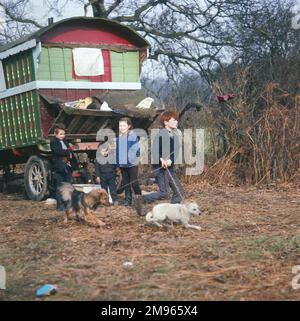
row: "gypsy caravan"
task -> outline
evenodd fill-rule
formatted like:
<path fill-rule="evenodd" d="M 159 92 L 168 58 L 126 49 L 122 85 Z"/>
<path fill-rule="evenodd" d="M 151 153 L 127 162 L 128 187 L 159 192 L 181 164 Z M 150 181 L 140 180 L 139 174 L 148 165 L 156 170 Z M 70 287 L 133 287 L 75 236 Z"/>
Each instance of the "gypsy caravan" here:
<path fill-rule="evenodd" d="M 104 128 L 118 129 L 118 118 L 126 115 L 132 117 L 135 126 L 147 129 L 157 116 L 157 108 L 140 109 L 136 107 L 147 97 L 141 89 L 140 76 L 142 64 L 147 57 L 149 43 L 132 29 L 114 21 L 100 18 L 76 17 L 50 24 L 34 33 L 18 40 L 0 47 L 0 167 L 3 171 L 3 183 L 9 179 L 12 166 L 25 163 L 24 175 L 25 191 L 31 200 L 42 200 L 49 191 L 51 184 L 51 154 L 49 143 L 55 124 L 62 123 L 66 126 L 68 139 L 75 143 L 77 154 L 85 152 L 89 159 L 94 158 L 98 143 L 96 139 L 97 132 Z"/>

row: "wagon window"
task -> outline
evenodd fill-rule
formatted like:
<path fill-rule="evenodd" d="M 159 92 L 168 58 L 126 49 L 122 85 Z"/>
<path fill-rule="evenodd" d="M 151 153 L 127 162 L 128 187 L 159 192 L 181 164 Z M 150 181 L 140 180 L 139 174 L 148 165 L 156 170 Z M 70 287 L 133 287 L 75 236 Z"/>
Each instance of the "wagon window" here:
<path fill-rule="evenodd" d="M 71 49 L 67 48 L 47 48 L 43 47 L 39 58 L 38 77 L 39 80 L 54 80 L 63 81 L 72 80 L 72 74 L 71 53 Z"/>
<path fill-rule="evenodd" d="M 111 51 L 111 58 L 112 80 L 114 82 L 139 82 L 139 52 L 119 52 Z"/>
<path fill-rule="evenodd" d="M 104 65 L 104 74 L 97 76 L 78 76 L 75 74 L 74 65 L 72 54 L 72 48 L 69 48 L 43 47 L 39 58 L 38 77 L 39 80 L 62 81 L 75 81 L 110 82 L 111 80 L 110 59 L 109 50 L 102 50 L 102 54 Z"/>

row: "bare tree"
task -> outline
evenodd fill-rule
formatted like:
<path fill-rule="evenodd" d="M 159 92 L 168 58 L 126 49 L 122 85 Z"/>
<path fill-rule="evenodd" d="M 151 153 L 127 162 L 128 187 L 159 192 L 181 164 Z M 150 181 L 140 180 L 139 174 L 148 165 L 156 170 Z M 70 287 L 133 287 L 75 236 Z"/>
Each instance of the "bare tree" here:
<path fill-rule="evenodd" d="M 168 61 L 168 70 L 174 70 L 191 68 L 202 74 L 207 67 L 211 67 L 221 63 L 222 57 L 225 53 L 224 49 L 235 45 L 223 26 L 225 20 L 229 18 L 236 6 L 248 1 L 244 0 L 221 0 L 217 1 L 209 0 L 115 0 L 67 0 L 63 1 L 55 0 L 45 0 L 50 12 L 58 13 L 60 9 L 67 1 L 81 4 L 86 10 L 91 5 L 94 16 L 108 18 L 128 25 L 144 35 L 152 44 L 152 48 L 149 58 L 161 61 Z M 19 26 L 28 26 L 23 30 L 17 34 L 23 34 L 32 29 L 43 27 L 34 19 L 29 18 L 29 8 L 30 0 L 1 0 L 0 6 L 4 8 L 7 20 L 7 25 L 14 23 Z M 13 35 L 1 34 L 10 41 Z"/>
<path fill-rule="evenodd" d="M 1 17 L 0 32 L 0 42 L 3 43 L 15 40 L 29 33 L 34 29 L 43 27 L 35 20 L 29 18 L 29 8 L 30 0 L 20 0 L 16 1 L 2 0 L 0 2 Z"/>
<path fill-rule="evenodd" d="M 288 6 L 295 0 L 276 0 L 272 2 L 264 0 L 211 0 L 44 0 L 45 5 L 49 8 L 49 13 L 58 16 L 64 6 L 68 3 L 80 5 L 86 10 L 92 8 L 93 16 L 108 18 L 126 24 L 139 32 L 148 39 L 152 46 L 148 61 L 159 62 L 160 69 L 164 68 L 167 78 L 182 84 L 182 76 L 192 71 L 198 74 L 209 83 L 211 83 L 217 67 L 221 69 L 235 60 L 240 60 L 247 65 L 255 60 L 268 59 L 272 67 L 269 71 L 274 80 L 274 72 L 278 57 L 292 41 L 292 32 L 288 30 Z M 34 29 L 42 27 L 37 20 L 30 18 L 30 4 L 32 0 L 0 0 L 0 5 L 5 11 L 7 21 L 6 27 L 1 30 L 2 41 L 9 41 Z"/>

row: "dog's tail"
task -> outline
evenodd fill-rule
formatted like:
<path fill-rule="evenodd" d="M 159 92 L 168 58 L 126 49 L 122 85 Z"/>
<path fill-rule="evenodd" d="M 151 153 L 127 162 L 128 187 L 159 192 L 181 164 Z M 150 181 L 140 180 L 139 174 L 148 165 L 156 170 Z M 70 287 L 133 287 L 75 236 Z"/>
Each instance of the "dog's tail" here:
<path fill-rule="evenodd" d="M 67 183 L 62 183 L 61 187 L 59 188 L 59 192 L 61 196 L 63 202 L 71 202 L 72 197 L 72 193 L 73 193 L 75 189 L 72 185 L 73 184 Z"/>
<path fill-rule="evenodd" d="M 148 223 L 153 222 L 153 214 L 151 210 L 150 212 L 148 212 L 145 218 Z"/>

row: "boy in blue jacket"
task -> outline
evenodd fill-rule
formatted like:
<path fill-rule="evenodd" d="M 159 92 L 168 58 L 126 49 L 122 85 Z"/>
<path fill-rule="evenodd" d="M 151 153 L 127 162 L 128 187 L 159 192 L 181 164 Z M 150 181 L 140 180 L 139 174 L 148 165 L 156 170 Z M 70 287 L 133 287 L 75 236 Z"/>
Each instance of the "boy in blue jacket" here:
<path fill-rule="evenodd" d="M 138 214 L 142 216 L 142 207 L 141 203 L 142 199 L 141 190 L 138 180 L 138 164 L 140 153 L 140 145 L 137 137 L 132 130 L 132 123 L 130 118 L 124 117 L 119 120 L 119 135 L 116 141 L 116 159 L 117 167 L 120 168 L 122 176 L 122 182 L 125 188 L 125 206 L 131 206 L 131 187 L 135 194 L 135 207 Z"/>

